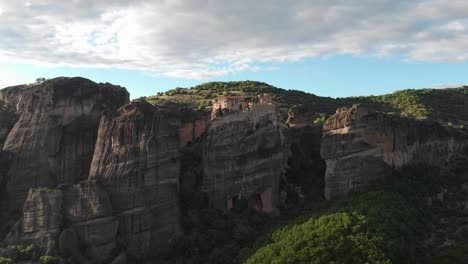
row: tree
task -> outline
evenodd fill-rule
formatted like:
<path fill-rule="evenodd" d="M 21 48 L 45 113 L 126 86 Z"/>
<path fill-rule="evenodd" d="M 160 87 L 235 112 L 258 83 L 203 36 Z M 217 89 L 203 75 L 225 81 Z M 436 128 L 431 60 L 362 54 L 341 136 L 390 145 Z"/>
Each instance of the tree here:
<path fill-rule="evenodd" d="M 37 78 L 36 81 L 37 83 L 41 83 L 47 80 L 46 78 L 40 77 L 41 78 Z"/>

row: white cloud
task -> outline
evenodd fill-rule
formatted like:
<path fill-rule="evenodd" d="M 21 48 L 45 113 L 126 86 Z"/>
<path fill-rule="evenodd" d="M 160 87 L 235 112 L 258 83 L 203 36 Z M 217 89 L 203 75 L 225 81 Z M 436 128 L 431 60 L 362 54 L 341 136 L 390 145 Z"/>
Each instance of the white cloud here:
<path fill-rule="evenodd" d="M 89 67 L 105 67 L 137 69 L 175 77 L 194 79 L 205 79 L 247 70 L 259 70 L 255 63 L 294 61 L 312 57 L 346 54 L 385 57 L 397 56 L 406 61 L 468 61 L 468 34 L 467 25 L 468 2 L 464 0 L 417 0 L 413 1 L 375 0 L 352 1 L 338 0 L 319 1 L 301 0 L 292 1 L 269 0 L 247 1 L 143 0 L 128 1 L 124 0 L 75 0 L 71 1 L 43 0 L 18 1 L 0 0 L 0 60 L 11 60 L 38 64 Z"/>
<path fill-rule="evenodd" d="M 455 84 L 441 83 L 437 83 L 439 84 L 434 84 L 430 87 L 437 88 L 455 88 L 460 87 L 465 85 L 467 84 Z"/>
<path fill-rule="evenodd" d="M 0 89 L 10 86 L 11 86 L 22 84 L 29 83 L 32 81 L 21 77 L 22 76 L 18 76 L 11 73 L 7 73 L 9 74 L 2 75 L 2 76 L 0 79 Z"/>

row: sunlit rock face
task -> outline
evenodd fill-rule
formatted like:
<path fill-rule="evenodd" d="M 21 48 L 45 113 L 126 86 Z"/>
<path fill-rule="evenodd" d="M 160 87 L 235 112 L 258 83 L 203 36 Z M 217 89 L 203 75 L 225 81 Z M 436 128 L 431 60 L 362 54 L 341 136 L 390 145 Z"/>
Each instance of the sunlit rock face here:
<path fill-rule="evenodd" d="M 207 193 L 211 206 L 226 211 L 236 206 L 240 199 L 246 200 L 251 208 L 267 212 L 274 212 L 277 208 L 280 200 L 279 183 L 287 163 L 288 150 L 285 146 L 285 138 L 284 133 L 286 127 L 282 121 L 274 105 L 259 104 L 252 106 L 251 110 L 224 115 L 213 120 L 207 131 L 203 153 L 203 191 Z"/>
<path fill-rule="evenodd" d="M 0 101 L 7 104 L 16 111 L 19 117 L 13 128 L 9 132 L 2 149 L 14 154 L 8 175 L 8 181 L 2 199 L 8 207 L 21 208 L 31 187 L 46 186 L 53 187 L 61 183 L 73 184 L 87 178 L 94 150 L 100 118 L 103 111 L 117 108 L 129 101 L 129 93 L 123 88 L 109 84 L 98 84 L 83 78 L 57 78 L 38 84 L 11 87 L 0 90 Z"/>
<path fill-rule="evenodd" d="M 129 254 L 138 254 L 145 253 L 165 247 L 181 233 L 179 202 L 179 180 L 180 170 L 179 149 L 202 134 L 209 120 L 209 115 L 204 115 L 187 108 L 182 108 L 178 105 L 169 104 L 162 107 L 154 106 L 143 100 L 129 103 L 118 110 L 116 114 L 104 115 L 101 121 L 94 157 L 90 172 L 90 178 L 98 180 L 104 184 L 109 193 L 114 212 L 119 222 L 119 234 L 126 243 L 126 249 Z"/>
<path fill-rule="evenodd" d="M 358 190 L 375 180 L 381 179 L 391 174 L 393 169 L 397 169 L 409 163 L 424 162 L 435 165 L 443 166 L 447 164 L 453 156 L 460 152 L 467 145 L 467 136 L 462 132 L 443 127 L 437 123 L 429 121 L 423 121 L 383 114 L 363 105 L 354 105 L 353 107 L 338 109 L 336 113 L 327 120 L 323 127 L 323 138 L 321 148 L 321 155 L 327 165 L 325 179 L 325 197 L 329 199 L 347 194 L 352 191 Z"/>

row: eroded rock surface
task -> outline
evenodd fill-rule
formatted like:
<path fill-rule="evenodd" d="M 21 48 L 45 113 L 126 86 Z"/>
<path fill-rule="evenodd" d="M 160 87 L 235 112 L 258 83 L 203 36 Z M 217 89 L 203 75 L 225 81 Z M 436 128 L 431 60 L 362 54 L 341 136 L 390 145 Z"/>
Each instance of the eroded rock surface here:
<path fill-rule="evenodd" d="M 101 121 L 96 149 L 90 173 L 90 177 L 103 183 L 109 192 L 114 211 L 119 221 L 119 233 L 126 242 L 127 253 L 138 254 L 144 253 L 167 246 L 171 240 L 180 234 L 179 186 L 180 164 L 178 149 L 202 134 L 208 123 L 209 117 L 189 109 L 182 108 L 178 105 L 169 104 L 163 107 L 156 107 L 145 101 L 134 101 L 119 109 L 115 115 L 104 115 Z"/>
<path fill-rule="evenodd" d="M 260 211 L 271 212 L 275 211 L 279 203 L 279 183 L 287 163 L 288 150 L 285 146 L 284 125 L 274 105 L 259 104 L 252 106 L 251 110 L 224 115 L 215 119 L 208 127 L 203 154 L 203 189 L 208 195 L 211 206 L 225 211 L 235 206 L 239 199 L 245 199 L 249 201 L 249 206 Z"/>
<path fill-rule="evenodd" d="M 461 132 L 446 128 L 434 122 L 417 120 L 384 114 L 362 105 L 354 105 L 354 107 L 338 109 L 336 113 L 327 120 L 323 128 L 323 139 L 321 149 L 321 157 L 326 160 L 327 167 L 325 178 L 325 195 L 327 199 L 348 194 L 365 186 L 371 181 L 383 178 L 391 173 L 392 169 L 396 169 L 410 163 L 423 162 L 434 165 L 443 166 L 467 144 L 467 137 Z"/>
<path fill-rule="evenodd" d="M 292 107 L 291 107 L 289 111 L 288 112 L 288 116 L 287 123 L 288 123 L 290 127 L 294 127 L 299 128 L 309 126 L 317 126 L 317 125 L 321 126 L 321 124 L 315 124 L 315 120 L 325 115 L 324 113 L 318 113 L 314 111 L 307 106 L 303 105 L 296 105 Z"/>
<path fill-rule="evenodd" d="M 98 84 L 83 78 L 56 78 L 43 83 L 11 87 L 0 90 L 0 100 L 16 110 L 19 115 L 19 119 L 9 133 L 5 141 L 3 150 L 11 152 L 15 155 L 8 174 L 9 178 L 5 191 L 2 196 L 3 205 L 15 208 L 21 208 L 31 187 L 46 186 L 53 187 L 61 183 L 72 184 L 87 178 L 93 154 L 101 113 L 108 109 L 116 109 L 127 102 L 129 98 L 128 92 L 123 88 L 107 84 Z"/>
<path fill-rule="evenodd" d="M 11 130 L 16 122 L 18 118 L 13 109 L 10 105 L 0 100 L 0 150 L 3 149 L 3 146 L 6 139 Z"/>
<path fill-rule="evenodd" d="M 117 247 L 116 236 L 118 229 L 118 223 L 112 215 L 112 207 L 106 191 L 100 184 L 92 181 L 84 181 L 77 185 L 71 186 L 63 185 L 56 189 L 39 188 L 30 190 L 23 209 L 23 216 L 18 225 L 10 231 L 5 241 L 9 244 L 20 244 L 25 245 L 34 244 L 38 246 L 42 254 L 56 255 L 59 247 L 65 257 L 72 257 L 76 260 L 92 260 L 96 262 L 101 262 L 113 254 Z"/>

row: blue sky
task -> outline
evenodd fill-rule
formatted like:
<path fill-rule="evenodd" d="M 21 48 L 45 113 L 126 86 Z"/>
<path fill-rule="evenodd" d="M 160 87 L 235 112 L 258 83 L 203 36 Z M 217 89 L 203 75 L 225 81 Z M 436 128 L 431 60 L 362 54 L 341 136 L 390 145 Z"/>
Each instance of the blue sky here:
<path fill-rule="evenodd" d="M 103 0 L 99 1 L 85 0 L 66 1 L 50 0 L 11 1 L 0 0 L 0 87 L 34 81 L 37 77 L 82 76 L 100 82 L 109 82 L 125 86 L 134 98 L 178 87 L 188 87 L 210 81 L 253 80 L 263 81 L 282 88 L 302 90 L 323 96 L 339 97 L 389 93 L 399 89 L 458 86 L 468 83 L 468 2 L 463 0 L 413 0 L 365 0 L 361 1 L 321 0 L 196 1 L 192 0 L 151 1 L 147 0 Z"/>

